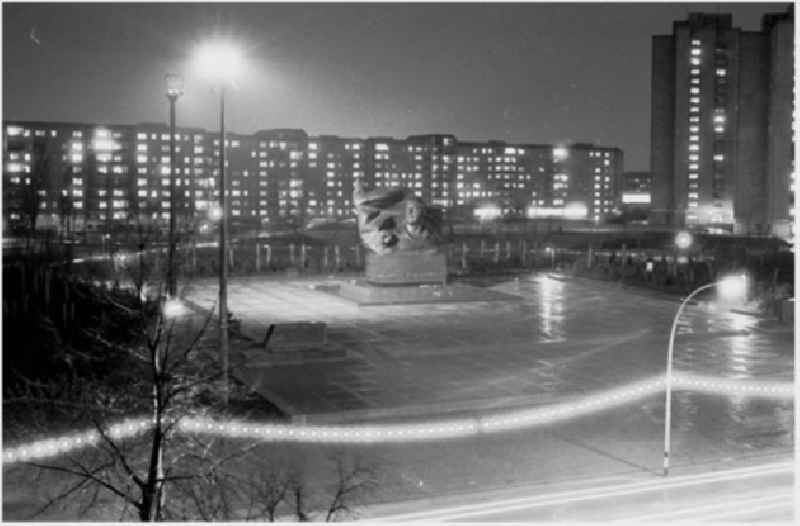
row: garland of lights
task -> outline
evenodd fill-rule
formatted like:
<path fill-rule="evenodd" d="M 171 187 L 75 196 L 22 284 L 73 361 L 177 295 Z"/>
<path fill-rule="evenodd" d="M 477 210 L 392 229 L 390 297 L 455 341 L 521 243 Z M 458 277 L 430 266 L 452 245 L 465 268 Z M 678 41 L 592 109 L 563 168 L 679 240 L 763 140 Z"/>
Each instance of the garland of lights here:
<path fill-rule="evenodd" d="M 385 424 L 319 425 L 269 423 L 264 424 L 250 421 L 221 421 L 208 418 L 181 418 L 176 424 L 176 429 L 184 433 L 205 434 L 274 442 L 325 443 L 400 443 L 449 439 L 527 428 L 566 420 L 605 410 L 650 396 L 664 389 L 666 380 L 660 376 L 607 391 L 588 395 L 575 400 L 548 406 L 473 417 L 443 419 L 425 422 Z M 792 399 L 794 392 L 793 382 L 762 382 L 723 380 L 705 376 L 680 374 L 672 377 L 672 388 L 718 394 L 765 397 L 777 399 Z M 97 445 L 103 439 L 99 431 L 93 430 L 60 437 L 40 440 L 3 450 L 3 463 L 8 464 L 57 456 L 82 448 Z M 149 429 L 153 423 L 147 418 L 137 418 L 110 425 L 105 432 L 109 439 L 121 440 L 131 438 Z"/>

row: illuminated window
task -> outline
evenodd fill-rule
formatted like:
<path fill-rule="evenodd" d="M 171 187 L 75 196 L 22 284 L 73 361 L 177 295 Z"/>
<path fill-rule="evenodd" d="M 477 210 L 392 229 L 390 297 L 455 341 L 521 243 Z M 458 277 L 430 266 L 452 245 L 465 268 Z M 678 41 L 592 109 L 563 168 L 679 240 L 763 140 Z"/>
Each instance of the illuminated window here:
<path fill-rule="evenodd" d="M 715 161 L 716 161 L 720 162 L 724 160 L 724 154 L 714 154 L 713 159 Z"/>
<path fill-rule="evenodd" d="M 695 95 L 700 93 L 700 89 L 697 87 L 690 87 L 690 94 L 691 94 Z"/>
<path fill-rule="evenodd" d="M 694 65 L 699 65 L 701 62 L 699 58 L 695 57 L 694 57 L 690 59 L 691 64 Z"/>
<path fill-rule="evenodd" d="M 694 68 L 690 69 L 690 74 L 693 75 L 699 75 L 700 73 L 700 69 L 698 68 Z"/>
<path fill-rule="evenodd" d="M 691 45 L 694 46 L 699 46 L 701 45 L 701 41 L 698 39 L 692 39 L 691 41 Z"/>
<path fill-rule="evenodd" d="M 701 49 L 697 48 L 692 48 L 690 52 L 692 56 L 699 56 L 701 53 Z"/>
<path fill-rule="evenodd" d="M 689 100 L 690 104 L 699 104 L 700 102 L 700 98 L 698 97 L 690 97 Z"/>
<path fill-rule="evenodd" d="M 689 151 L 699 151 L 699 145 L 695 144 L 690 144 L 688 147 Z"/>
<path fill-rule="evenodd" d="M 689 173 L 688 176 L 688 178 L 694 180 L 694 179 L 698 179 L 698 174 L 696 173 Z"/>
<path fill-rule="evenodd" d="M 699 135 L 690 135 L 689 137 L 689 141 L 693 141 L 694 142 L 699 141 Z"/>
<path fill-rule="evenodd" d="M 689 112 L 692 113 L 699 113 L 699 106 L 690 106 L 689 108 Z"/>
<path fill-rule="evenodd" d="M 724 68 L 717 68 L 715 74 L 716 72 L 716 76 L 721 77 L 725 77 L 727 74 L 727 70 Z"/>

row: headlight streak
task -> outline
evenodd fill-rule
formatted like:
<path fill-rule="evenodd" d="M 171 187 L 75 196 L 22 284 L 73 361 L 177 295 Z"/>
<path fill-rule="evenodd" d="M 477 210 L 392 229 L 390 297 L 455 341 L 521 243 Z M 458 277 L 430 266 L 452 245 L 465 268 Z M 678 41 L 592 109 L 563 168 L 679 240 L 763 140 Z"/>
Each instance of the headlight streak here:
<path fill-rule="evenodd" d="M 668 479 L 663 478 L 625 482 L 612 486 L 594 486 L 586 489 L 563 491 L 549 494 L 507 498 L 474 504 L 463 504 L 445 508 L 380 517 L 369 518 L 374 522 L 409 522 L 430 521 L 439 522 L 482 517 L 492 514 L 517 511 L 534 507 L 561 505 L 574 502 L 635 495 L 642 493 L 709 484 L 720 482 L 736 481 L 791 472 L 793 462 L 776 462 L 767 464 L 737 468 L 719 472 L 715 471 L 675 477 Z"/>
<path fill-rule="evenodd" d="M 555 423 L 599 412 L 650 396 L 664 390 L 665 384 L 664 377 L 658 376 L 604 392 L 585 395 L 577 399 L 546 406 L 471 417 L 443 419 L 423 422 L 376 424 L 324 425 L 267 423 L 263 424 L 250 421 L 223 421 L 197 417 L 183 417 L 174 428 L 181 432 L 257 440 L 268 442 L 323 443 L 403 443 L 452 439 L 528 428 Z M 675 373 L 672 386 L 673 390 L 687 390 L 705 393 L 778 399 L 792 399 L 794 392 L 793 382 L 761 382 L 719 379 L 712 377 Z M 3 449 L 2 462 L 8 464 L 52 457 L 101 443 L 101 435 L 95 430 L 58 437 L 39 440 L 23 445 Z M 126 420 L 109 426 L 105 432 L 111 438 L 117 440 L 130 439 L 153 426 L 150 417 Z"/>

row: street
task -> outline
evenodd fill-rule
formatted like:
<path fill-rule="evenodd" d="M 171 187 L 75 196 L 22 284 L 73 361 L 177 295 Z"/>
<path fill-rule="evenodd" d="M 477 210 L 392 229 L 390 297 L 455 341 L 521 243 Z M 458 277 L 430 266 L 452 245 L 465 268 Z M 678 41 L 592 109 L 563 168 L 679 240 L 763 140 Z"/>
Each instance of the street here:
<path fill-rule="evenodd" d="M 371 521 L 458 521 L 481 522 L 578 521 L 628 522 L 637 523 L 683 521 L 750 521 L 789 522 L 793 519 L 792 461 L 779 461 L 717 471 L 709 471 L 669 477 L 638 476 L 597 478 L 551 486 L 524 488 L 493 495 L 461 495 L 444 502 L 414 502 L 374 509 L 367 517 Z M 412 511 L 402 512 L 403 507 Z"/>

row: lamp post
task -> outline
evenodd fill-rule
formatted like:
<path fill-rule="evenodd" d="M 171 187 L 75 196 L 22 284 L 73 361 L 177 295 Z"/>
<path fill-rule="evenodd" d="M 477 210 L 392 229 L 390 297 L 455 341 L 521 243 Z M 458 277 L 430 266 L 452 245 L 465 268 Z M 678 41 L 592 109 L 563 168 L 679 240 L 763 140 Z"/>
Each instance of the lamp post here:
<path fill-rule="evenodd" d="M 674 351 L 674 344 L 678 321 L 686 305 L 701 292 L 717 286 L 721 294 L 728 299 L 746 296 L 747 286 L 747 277 L 743 275 L 725 277 L 718 281 L 701 286 L 689 294 L 681 303 L 675 315 L 671 328 L 668 347 L 667 367 L 665 381 L 665 420 L 664 443 L 664 462 L 663 466 L 664 476 L 669 475 L 671 426 L 671 393 L 672 367 Z"/>
<path fill-rule="evenodd" d="M 219 103 L 219 120 L 220 124 L 219 141 L 219 186 L 220 190 L 219 203 L 221 214 L 221 222 L 219 230 L 219 321 L 220 355 L 223 383 L 223 402 L 227 407 L 228 397 L 229 346 L 227 294 L 228 261 L 227 256 L 228 214 L 225 172 L 225 139 L 224 116 L 224 96 L 225 90 L 224 86 L 220 86 Z"/>
<path fill-rule="evenodd" d="M 197 66 L 202 74 L 211 78 L 219 90 L 219 205 L 220 211 L 219 244 L 219 348 L 222 384 L 222 402 L 227 407 L 229 392 L 228 384 L 229 366 L 229 345 L 227 291 L 228 262 L 227 253 L 228 223 L 228 212 L 225 172 L 225 135 L 224 112 L 225 84 L 233 81 L 241 68 L 241 58 L 239 50 L 230 43 L 221 41 L 212 41 L 200 47 L 197 53 Z"/>
<path fill-rule="evenodd" d="M 175 248 L 176 202 L 175 198 L 176 186 L 176 165 L 175 130 L 176 113 L 175 108 L 176 99 L 183 93 L 183 80 L 181 76 L 173 74 L 168 74 L 165 79 L 167 88 L 166 95 L 170 104 L 170 211 L 167 281 L 168 296 L 173 297 L 176 295 L 176 277 L 174 265 L 175 253 Z"/>

